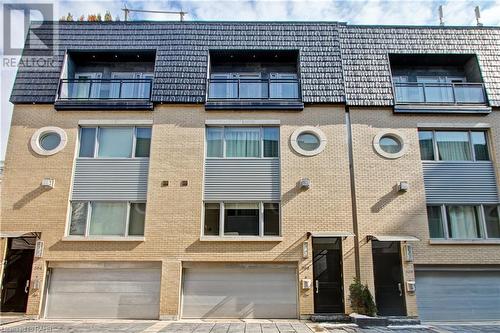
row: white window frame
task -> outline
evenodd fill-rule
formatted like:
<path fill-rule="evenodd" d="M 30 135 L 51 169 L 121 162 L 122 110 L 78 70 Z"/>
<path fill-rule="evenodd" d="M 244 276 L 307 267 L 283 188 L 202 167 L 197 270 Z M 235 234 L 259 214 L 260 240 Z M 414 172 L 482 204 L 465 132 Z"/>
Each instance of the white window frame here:
<path fill-rule="evenodd" d="M 137 129 L 140 128 L 151 128 L 151 136 L 150 141 L 152 141 L 152 126 L 130 125 L 131 126 L 123 125 L 118 126 L 108 125 L 98 125 L 94 126 L 88 125 L 80 126 L 78 136 L 78 141 L 77 158 L 82 159 L 148 159 L 151 157 L 136 157 Z M 127 128 L 133 128 L 132 148 L 131 157 L 98 157 L 99 147 L 99 132 L 100 128 L 120 128 L 118 127 Z M 92 128 L 96 129 L 95 133 L 94 142 L 94 152 L 93 157 L 79 157 L 80 152 L 81 138 L 81 130 L 84 128 Z M 151 154 L 151 147 L 150 149 L 150 156 Z"/>
<path fill-rule="evenodd" d="M 427 223 L 429 235 L 429 239 L 434 240 L 458 240 L 462 241 L 473 240 L 499 240 L 500 238 L 488 237 L 487 232 L 485 213 L 484 206 L 496 206 L 500 217 L 500 205 L 496 204 L 480 204 L 482 203 L 474 204 L 454 204 L 450 203 L 448 204 L 430 204 L 426 207 L 432 206 L 433 207 L 440 207 L 441 220 L 444 236 L 444 238 L 434 238 L 430 237 L 429 222 Z M 478 214 L 480 234 L 480 237 L 467 239 L 458 238 L 454 238 L 449 236 L 450 234 L 448 228 L 448 218 L 446 212 L 446 206 L 466 206 L 479 207 Z"/>
<path fill-rule="evenodd" d="M 204 201 L 202 207 L 202 216 L 201 237 L 210 238 L 208 237 L 219 238 L 256 238 L 254 237 L 263 238 L 271 238 L 282 237 L 282 209 L 280 201 L 250 201 L 246 202 L 242 201 Z M 259 235 L 225 235 L 224 227 L 225 217 L 225 203 L 229 204 L 236 203 L 258 203 L 259 207 Z M 264 235 L 264 204 L 268 203 L 278 204 L 279 210 L 279 235 Z M 204 235 L 205 219 L 205 204 L 219 204 L 219 235 Z"/>
<path fill-rule="evenodd" d="M 205 159 L 243 159 L 241 160 L 249 159 L 279 159 L 281 154 L 280 139 L 280 134 L 281 130 L 279 126 L 267 126 L 257 125 L 253 126 L 249 125 L 228 125 L 230 126 L 222 125 L 209 125 L 205 127 Z M 226 157 L 226 142 L 225 129 L 228 128 L 260 128 L 260 153 L 258 157 Z M 222 157 L 207 157 L 208 149 L 208 138 L 207 133 L 209 128 L 222 128 L 222 139 L 223 143 L 222 148 Z M 274 157 L 264 157 L 264 128 L 278 128 L 278 156 Z"/>
<path fill-rule="evenodd" d="M 143 238 L 145 230 L 143 231 L 143 235 L 135 235 L 129 236 L 129 232 L 130 214 L 131 204 L 137 203 L 138 204 L 142 203 L 146 204 L 146 211 L 147 209 L 147 205 L 146 201 L 127 201 L 127 208 L 125 230 L 123 235 L 89 235 L 92 210 L 92 204 L 97 202 L 102 203 L 112 202 L 113 203 L 122 203 L 126 201 L 124 201 L 116 201 L 96 200 L 86 201 L 78 200 L 74 200 L 69 202 L 69 214 L 66 228 L 65 233 L 65 237 L 70 238 L 92 239 L 95 238 Z M 72 220 L 72 203 L 87 203 L 87 213 L 85 225 L 85 230 L 84 235 L 71 235 L 70 231 Z"/>
<path fill-rule="evenodd" d="M 422 160 L 420 161 L 432 162 L 461 163 L 465 162 L 476 163 L 491 163 L 491 151 L 490 142 L 488 134 L 488 131 L 484 130 L 464 129 L 456 129 L 452 128 L 446 129 L 433 129 L 419 128 L 418 132 L 432 132 L 432 140 L 434 159 L 432 160 Z M 439 159 L 439 151 L 437 142 L 436 137 L 436 132 L 458 132 L 467 133 L 469 145 L 469 149 L 471 156 L 471 160 L 443 160 Z M 472 139 L 472 132 L 479 132 L 484 133 L 488 152 L 489 160 L 476 160 L 476 156 Z M 420 145 L 419 148 L 420 151 Z"/>

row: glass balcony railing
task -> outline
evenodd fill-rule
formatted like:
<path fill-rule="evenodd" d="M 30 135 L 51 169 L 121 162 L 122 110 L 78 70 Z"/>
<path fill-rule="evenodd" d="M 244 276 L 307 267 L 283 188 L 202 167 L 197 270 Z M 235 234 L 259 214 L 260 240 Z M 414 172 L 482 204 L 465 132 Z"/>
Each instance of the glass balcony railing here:
<path fill-rule="evenodd" d="M 152 89 L 152 79 L 61 79 L 57 98 L 60 100 L 111 100 L 115 99 L 150 100 Z"/>
<path fill-rule="evenodd" d="M 395 100 L 396 104 L 455 104 L 486 104 L 487 102 L 484 87 L 482 83 L 418 83 L 409 82 L 405 83 L 394 83 Z"/>
<path fill-rule="evenodd" d="M 296 100 L 300 100 L 299 83 L 298 79 L 217 79 L 209 79 L 209 84 L 208 99 L 213 100 Z"/>

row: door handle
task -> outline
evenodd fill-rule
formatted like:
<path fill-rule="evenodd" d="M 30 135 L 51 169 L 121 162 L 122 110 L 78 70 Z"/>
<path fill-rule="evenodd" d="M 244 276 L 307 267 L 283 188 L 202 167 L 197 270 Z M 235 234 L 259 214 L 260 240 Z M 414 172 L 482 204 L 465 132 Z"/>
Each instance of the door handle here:
<path fill-rule="evenodd" d="M 315 280 L 315 289 L 317 295 L 319 292 L 319 280 Z"/>
<path fill-rule="evenodd" d="M 401 297 L 402 295 L 402 284 L 400 283 L 398 283 L 399 296 Z"/>
<path fill-rule="evenodd" d="M 25 293 L 28 293 L 29 291 L 30 280 L 26 280 L 26 284 L 24 290 Z"/>

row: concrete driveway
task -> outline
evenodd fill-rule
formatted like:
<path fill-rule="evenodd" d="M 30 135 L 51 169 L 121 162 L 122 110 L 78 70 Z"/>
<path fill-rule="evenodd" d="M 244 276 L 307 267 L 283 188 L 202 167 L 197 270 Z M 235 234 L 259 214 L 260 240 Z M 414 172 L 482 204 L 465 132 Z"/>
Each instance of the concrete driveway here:
<path fill-rule="evenodd" d="M 33 320 L 7 324 L 0 327 L 0 332 L 13 333 L 142 333 L 276 333 L 487 333 L 500 332 L 500 323 L 470 323 L 466 324 L 444 323 L 417 326 L 360 328 L 351 324 L 338 324 L 316 323 L 294 320 L 285 321 L 279 320 L 274 321 L 268 320 L 251 320 L 189 321 L 178 321 L 174 322 L 164 321 L 135 321 L 113 320 L 81 320 L 65 321 L 43 320 Z"/>

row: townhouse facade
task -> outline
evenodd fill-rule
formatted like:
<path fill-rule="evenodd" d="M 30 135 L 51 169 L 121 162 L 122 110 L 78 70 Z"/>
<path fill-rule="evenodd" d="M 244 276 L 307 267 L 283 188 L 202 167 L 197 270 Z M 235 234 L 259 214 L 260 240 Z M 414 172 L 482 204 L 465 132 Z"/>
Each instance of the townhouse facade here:
<path fill-rule="evenodd" d="M 500 94 L 500 29 L 484 27 L 409 27 L 353 26 L 340 23 L 132 22 L 48 22 L 33 29 L 42 36 L 53 35 L 53 54 L 27 44 L 22 58 L 50 57 L 46 66 L 20 66 L 11 97 L 14 109 L 2 184 L 1 228 L 2 282 L 2 312 L 20 312 L 44 318 L 112 318 L 169 319 L 192 318 L 299 318 L 352 312 L 348 288 L 356 277 L 369 287 L 375 299 L 379 315 L 419 317 L 425 320 L 492 319 L 500 318 L 500 222 L 499 218 Z"/>

